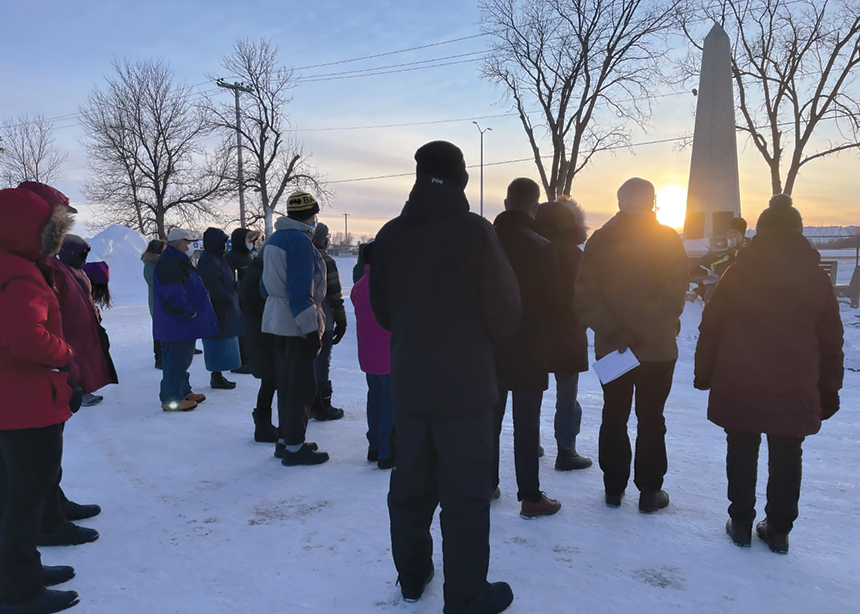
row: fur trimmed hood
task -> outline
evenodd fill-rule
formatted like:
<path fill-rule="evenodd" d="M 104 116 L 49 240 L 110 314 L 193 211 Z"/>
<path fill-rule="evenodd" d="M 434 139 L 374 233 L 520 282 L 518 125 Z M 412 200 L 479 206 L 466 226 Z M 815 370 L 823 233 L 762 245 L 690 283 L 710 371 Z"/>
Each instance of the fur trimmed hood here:
<path fill-rule="evenodd" d="M 27 189 L 16 188 L 0 190 L 0 215 L 4 221 L 0 231 L 0 251 L 15 254 L 34 262 L 45 256 L 52 256 L 59 251 L 64 237 L 72 224 L 72 220 L 63 205 L 50 206 L 42 197 Z"/>

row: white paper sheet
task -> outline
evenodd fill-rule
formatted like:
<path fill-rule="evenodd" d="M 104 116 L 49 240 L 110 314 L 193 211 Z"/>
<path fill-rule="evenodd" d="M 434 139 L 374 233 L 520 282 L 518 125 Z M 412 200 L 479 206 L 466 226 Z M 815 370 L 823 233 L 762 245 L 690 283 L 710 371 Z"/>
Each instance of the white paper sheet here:
<path fill-rule="evenodd" d="M 622 353 L 615 351 L 605 356 L 593 364 L 594 370 L 602 384 L 606 384 L 614 380 L 638 366 L 641 364 L 630 349 Z"/>

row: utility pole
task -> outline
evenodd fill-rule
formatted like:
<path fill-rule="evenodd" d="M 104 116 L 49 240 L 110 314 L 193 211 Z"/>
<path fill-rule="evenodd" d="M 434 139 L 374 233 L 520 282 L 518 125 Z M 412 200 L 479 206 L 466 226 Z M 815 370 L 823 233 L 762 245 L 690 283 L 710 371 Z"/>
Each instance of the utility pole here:
<path fill-rule="evenodd" d="M 344 243 L 349 246 L 348 224 L 348 219 L 349 213 L 344 213 L 345 228 Z"/>
<path fill-rule="evenodd" d="M 233 90 L 235 97 L 236 129 L 237 147 L 237 162 L 239 193 L 240 219 L 240 227 L 246 228 L 246 216 L 244 198 L 244 184 L 242 154 L 240 104 L 239 98 L 240 92 L 252 93 L 252 89 L 239 81 L 232 84 L 226 83 L 223 79 L 219 78 L 215 83 L 220 87 Z"/>
<path fill-rule="evenodd" d="M 476 120 L 471 123 L 475 124 L 479 131 L 480 135 L 480 214 L 483 218 L 483 172 L 484 168 L 483 155 L 483 141 L 484 133 L 493 129 L 489 127 L 482 129 Z"/>

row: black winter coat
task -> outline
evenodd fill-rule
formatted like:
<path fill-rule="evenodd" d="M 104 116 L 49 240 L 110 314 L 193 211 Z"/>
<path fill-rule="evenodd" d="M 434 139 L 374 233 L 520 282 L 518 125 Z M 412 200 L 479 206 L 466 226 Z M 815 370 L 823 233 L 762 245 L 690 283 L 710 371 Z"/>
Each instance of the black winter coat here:
<path fill-rule="evenodd" d="M 403 413 L 416 418 L 439 422 L 473 418 L 490 412 L 498 396 L 493 346 L 517 329 L 521 316 L 517 282 L 493 229 L 486 220 L 470 212 L 462 186 L 419 177 L 400 216 L 388 222 L 377 235 L 373 263 L 370 269 L 370 296 L 374 315 L 381 326 L 391 332 L 391 373 L 392 399 L 395 415 Z"/>
<path fill-rule="evenodd" d="M 517 211 L 505 211 L 498 215 L 494 222 L 495 231 L 518 281 L 523 313 L 522 321 L 514 334 L 500 343 L 496 355 L 500 382 L 506 389 L 518 392 L 539 392 L 547 389 L 549 368 L 547 335 L 548 311 L 552 296 L 551 289 L 554 268 L 549 240 L 540 234 L 541 230 L 532 217 L 525 213 Z"/>
<path fill-rule="evenodd" d="M 227 235 L 222 230 L 215 228 L 209 228 L 204 232 L 203 241 L 204 250 L 199 259 L 197 269 L 209 294 L 211 302 L 219 323 L 219 333 L 210 338 L 223 339 L 242 335 L 244 328 L 235 284 L 232 271 L 225 258 Z"/>
<path fill-rule="evenodd" d="M 838 305 L 829 277 L 819 266 L 820 255 L 798 231 L 769 230 L 760 232 L 738 255 L 737 262 L 726 271 L 703 312 L 695 363 L 696 386 L 710 388 L 708 418 L 718 425 L 731 430 L 780 436 L 803 437 L 817 432 L 821 424 L 821 392 L 836 393 L 843 385 L 843 328 Z"/>
<path fill-rule="evenodd" d="M 248 266 L 250 266 L 253 259 L 251 253 L 246 246 L 246 238 L 250 231 L 248 228 L 237 228 L 231 234 L 231 249 L 226 253 L 225 258 L 227 263 L 231 269 L 236 275 L 236 279 L 241 281 Z"/>
<path fill-rule="evenodd" d="M 239 286 L 239 300 L 244 322 L 244 334 L 243 339 L 248 365 L 253 375 L 259 379 L 275 379 L 275 337 L 261 331 L 266 299 L 261 295 L 260 286 L 263 269 L 263 261 L 260 253 L 247 268 Z"/>

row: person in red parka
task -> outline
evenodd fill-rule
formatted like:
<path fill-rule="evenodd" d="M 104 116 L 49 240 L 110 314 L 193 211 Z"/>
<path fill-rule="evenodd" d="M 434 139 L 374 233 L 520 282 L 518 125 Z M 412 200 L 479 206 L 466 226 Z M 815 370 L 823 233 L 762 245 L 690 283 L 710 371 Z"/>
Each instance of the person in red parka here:
<path fill-rule="evenodd" d="M 787 194 L 775 195 L 757 222 L 756 236 L 722 277 L 703 313 L 695 360 L 695 388 L 709 391 L 708 419 L 726 430 L 729 519 L 725 528 L 736 545 L 750 546 L 755 513 L 757 464 L 761 433 L 768 435 L 768 475 L 766 518 L 757 525 L 757 533 L 775 553 L 788 553 L 788 535 L 798 514 L 802 464 L 801 459 L 803 438 L 819 431 L 822 420 L 831 417 L 838 409 L 843 376 L 843 328 L 834 291 L 828 275 L 819 267 L 820 255 L 802 234 L 802 218 Z"/>
<path fill-rule="evenodd" d="M 72 221 L 64 209 L 51 207 L 44 199 L 25 189 L 0 189 L 0 216 L 5 222 L 0 228 L 0 387 L 5 397 L 0 409 L 0 605 L 0 609 L 18 607 L 23 611 L 38 613 L 56 612 L 75 604 L 79 598 L 77 592 L 46 590 L 46 586 L 63 582 L 75 575 L 71 567 L 43 567 L 36 544 L 43 507 L 57 480 L 62 454 L 63 424 L 71 415 L 72 390 L 66 381 L 74 357 L 72 347 L 63 340 L 59 303 L 48 280 L 36 264 L 39 259 L 57 252 Z"/>

